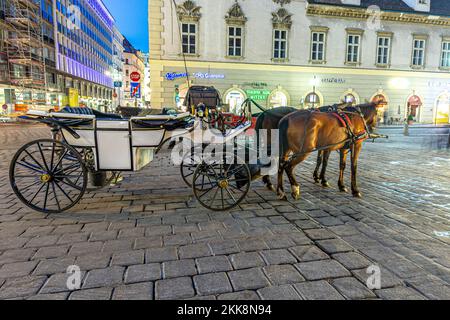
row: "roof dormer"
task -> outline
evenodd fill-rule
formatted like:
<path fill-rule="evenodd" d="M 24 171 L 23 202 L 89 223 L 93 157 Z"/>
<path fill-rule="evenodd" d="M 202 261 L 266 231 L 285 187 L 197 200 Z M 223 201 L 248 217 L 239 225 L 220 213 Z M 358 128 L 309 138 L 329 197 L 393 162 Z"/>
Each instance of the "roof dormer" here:
<path fill-rule="evenodd" d="M 430 5 L 432 0 L 403 0 L 407 5 L 416 11 L 425 12 L 430 12 Z"/>

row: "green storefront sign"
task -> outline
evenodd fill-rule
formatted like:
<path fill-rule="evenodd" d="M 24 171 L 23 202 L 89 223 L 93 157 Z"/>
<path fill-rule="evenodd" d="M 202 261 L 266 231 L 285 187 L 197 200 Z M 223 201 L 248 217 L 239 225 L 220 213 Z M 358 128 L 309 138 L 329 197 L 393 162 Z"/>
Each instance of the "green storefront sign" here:
<path fill-rule="evenodd" d="M 268 90 L 246 90 L 247 97 L 253 100 L 258 101 L 266 101 L 268 98 L 270 94 L 270 91 Z"/>

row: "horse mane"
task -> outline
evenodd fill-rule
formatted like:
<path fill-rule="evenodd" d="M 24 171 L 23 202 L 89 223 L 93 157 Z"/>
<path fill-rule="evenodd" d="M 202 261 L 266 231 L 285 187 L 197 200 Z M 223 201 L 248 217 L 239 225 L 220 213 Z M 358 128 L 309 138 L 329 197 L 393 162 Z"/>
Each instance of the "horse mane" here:
<path fill-rule="evenodd" d="M 358 107 L 364 115 L 369 115 L 371 112 L 376 111 L 377 104 L 375 103 L 365 103 L 367 104 L 362 104 L 354 106 L 349 106 L 351 107 L 346 108 L 346 111 L 354 112 L 358 112 Z"/>

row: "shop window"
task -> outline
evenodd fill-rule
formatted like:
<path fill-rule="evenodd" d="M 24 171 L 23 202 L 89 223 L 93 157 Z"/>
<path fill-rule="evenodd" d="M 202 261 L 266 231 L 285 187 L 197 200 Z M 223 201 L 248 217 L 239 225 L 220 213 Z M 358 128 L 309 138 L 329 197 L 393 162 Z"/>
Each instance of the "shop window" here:
<path fill-rule="evenodd" d="M 242 110 L 242 105 L 246 98 L 244 94 L 241 92 L 237 90 L 233 90 L 229 92 L 228 92 L 225 98 L 225 102 L 229 107 L 230 112 L 236 114 L 240 114 Z"/>
<path fill-rule="evenodd" d="M 271 108 L 285 107 L 288 106 L 288 99 L 285 93 L 281 91 L 276 91 L 270 95 L 269 100 L 269 104 Z"/>
<path fill-rule="evenodd" d="M 317 108 L 321 106 L 321 100 L 318 94 L 313 92 L 307 95 L 304 102 L 305 108 Z"/>
<path fill-rule="evenodd" d="M 419 116 L 419 109 L 422 105 L 422 103 L 421 98 L 416 95 L 412 95 L 408 100 L 407 106 L 408 108 L 408 118 L 409 116 L 409 115 L 413 117 L 413 120 L 417 121 Z"/>
<path fill-rule="evenodd" d="M 382 94 L 377 94 L 372 100 L 373 103 L 377 103 L 379 106 L 383 106 L 377 109 L 378 111 L 378 122 L 381 123 L 387 123 L 388 119 L 388 101 L 386 97 Z"/>
<path fill-rule="evenodd" d="M 438 124 L 446 124 L 450 123 L 450 116 L 449 118 L 450 110 L 450 95 L 447 93 L 442 93 L 438 98 L 436 104 L 436 117 L 435 122 Z"/>
<path fill-rule="evenodd" d="M 354 105 L 356 105 L 357 101 L 355 96 L 352 94 L 346 94 L 344 97 L 344 102 L 347 103 Z"/>

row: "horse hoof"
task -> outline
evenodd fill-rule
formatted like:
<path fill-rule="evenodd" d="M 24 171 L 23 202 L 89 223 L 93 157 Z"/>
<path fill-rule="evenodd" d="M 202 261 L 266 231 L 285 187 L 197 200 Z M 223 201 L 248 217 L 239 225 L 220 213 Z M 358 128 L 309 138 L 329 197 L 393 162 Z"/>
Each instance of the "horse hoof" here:
<path fill-rule="evenodd" d="M 316 183 L 320 183 L 320 179 L 318 177 L 314 177 L 315 184 Z"/>
<path fill-rule="evenodd" d="M 266 187 L 269 191 L 276 192 L 276 190 L 274 186 L 270 184 L 271 185 L 266 185 Z"/>
<path fill-rule="evenodd" d="M 362 196 L 361 192 L 353 192 L 353 197 L 358 198 L 362 198 Z"/>
<path fill-rule="evenodd" d="M 339 186 L 339 188 L 340 192 L 347 193 L 348 193 L 348 188 L 347 188 L 344 186 Z"/>
<path fill-rule="evenodd" d="M 296 186 L 298 187 L 292 187 L 292 189 L 293 189 L 291 194 L 295 201 L 296 201 L 300 200 L 301 196 L 300 187 Z"/>
<path fill-rule="evenodd" d="M 324 182 L 322 182 L 322 187 L 326 188 L 330 188 L 330 184 L 326 181 Z"/>
<path fill-rule="evenodd" d="M 278 200 L 283 201 L 287 201 L 287 197 L 285 193 L 283 192 L 278 191 Z"/>

